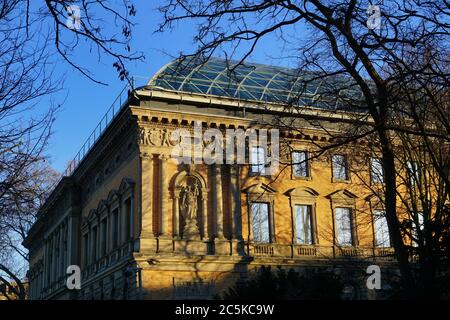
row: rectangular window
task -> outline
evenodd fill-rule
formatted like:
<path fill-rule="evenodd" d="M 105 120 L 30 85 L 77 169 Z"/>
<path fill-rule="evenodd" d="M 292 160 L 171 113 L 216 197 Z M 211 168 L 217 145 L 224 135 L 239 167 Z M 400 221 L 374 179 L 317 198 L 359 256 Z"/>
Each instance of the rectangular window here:
<path fill-rule="evenodd" d="M 390 239 L 388 226 L 384 211 L 376 210 L 374 213 L 374 218 L 375 240 L 375 246 L 378 247 L 390 247 Z"/>
<path fill-rule="evenodd" d="M 262 147 L 251 147 L 250 152 L 250 160 L 251 172 L 257 174 L 261 174 L 262 176 L 265 172 L 265 164 L 266 160 L 265 149 Z"/>
<path fill-rule="evenodd" d="M 105 219 L 104 218 L 101 222 L 101 251 L 100 249 L 101 256 L 107 255 L 106 254 L 107 234 L 107 220 Z"/>
<path fill-rule="evenodd" d="M 294 151 L 292 154 L 293 176 L 298 177 L 309 177 L 309 169 L 308 156 L 306 151 Z"/>
<path fill-rule="evenodd" d="M 118 233 L 119 229 L 118 216 L 118 209 L 115 209 L 112 214 L 112 237 L 111 242 L 112 240 L 112 249 L 116 249 L 118 245 Z"/>
<path fill-rule="evenodd" d="M 343 246 L 349 246 L 353 245 L 352 233 L 352 229 L 351 208 L 335 208 L 336 232 L 336 236 L 337 244 Z"/>
<path fill-rule="evenodd" d="M 266 243 L 270 243 L 269 214 L 269 203 L 255 202 L 251 204 L 252 229 L 253 231 L 253 239 L 255 242 Z"/>
<path fill-rule="evenodd" d="M 419 178 L 419 171 L 417 162 L 413 161 L 408 161 L 407 164 L 408 172 L 410 183 L 412 186 L 416 184 L 418 182 Z"/>
<path fill-rule="evenodd" d="M 419 232 L 422 232 L 424 228 L 424 217 L 422 212 L 417 212 L 415 217 L 418 221 L 419 227 L 415 222 L 413 217 L 412 220 L 412 227 L 411 234 L 413 239 L 412 240 L 412 245 L 415 247 L 419 246 L 418 245 L 419 236 Z"/>
<path fill-rule="evenodd" d="M 371 174 L 372 182 L 375 183 L 383 183 L 384 181 L 384 176 L 382 164 L 381 159 L 373 158 L 371 158 Z"/>
<path fill-rule="evenodd" d="M 62 254 L 62 259 L 61 270 L 61 274 L 65 274 L 66 273 L 67 263 L 68 244 L 68 227 L 66 224 L 63 229 L 63 235 Z"/>
<path fill-rule="evenodd" d="M 127 241 L 130 239 L 130 233 L 131 235 L 130 226 L 132 216 L 131 207 L 131 199 L 129 198 L 125 201 L 124 224 L 124 240 Z"/>
<path fill-rule="evenodd" d="M 49 256 L 48 258 L 47 275 L 47 282 L 48 284 L 51 280 L 51 278 L 52 272 L 51 267 L 53 263 L 53 249 L 52 251 L 53 244 L 53 240 L 50 240 L 48 243 L 48 252 Z"/>
<path fill-rule="evenodd" d="M 312 222 L 311 207 L 310 205 L 295 205 L 295 215 L 296 237 L 296 244 L 313 244 Z"/>
<path fill-rule="evenodd" d="M 58 273 L 58 269 L 60 265 L 60 248 L 59 246 L 60 242 L 60 238 L 61 234 L 58 232 L 55 237 L 56 240 L 55 245 L 55 261 L 53 273 L 54 273 L 55 278 L 57 278 L 59 274 Z"/>
<path fill-rule="evenodd" d="M 83 254 L 84 266 L 87 266 L 89 263 L 88 259 L 89 255 L 88 256 L 89 251 L 88 234 L 85 234 L 83 237 L 83 250 L 84 250 Z"/>
<path fill-rule="evenodd" d="M 348 175 L 347 160 L 345 156 L 343 155 L 333 155 L 332 158 L 333 178 L 337 180 L 348 180 Z"/>
<path fill-rule="evenodd" d="M 91 253 L 91 262 L 95 262 L 97 259 L 97 227 L 93 227 L 92 231 L 91 246 L 92 246 Z"/>

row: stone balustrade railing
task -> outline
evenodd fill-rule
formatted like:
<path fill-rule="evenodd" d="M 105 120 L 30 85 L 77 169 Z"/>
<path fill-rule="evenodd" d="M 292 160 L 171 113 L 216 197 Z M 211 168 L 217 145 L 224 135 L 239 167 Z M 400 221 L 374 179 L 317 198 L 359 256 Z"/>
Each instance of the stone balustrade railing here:
<path fill-rule="evenodd" d="M 349 258 L 380 258 L 387 259 L 394 258 L 394 252 L 393 248 L 354 247 L 350 246 L 349 247 L 305 245 L 285 244 L 267 244 L 247 243 L 245 246 L 246 254 L 250 256 L 266 256 L 275 257 L 298 258 L 330 259 Z"/>
<path fill-rule="evenodd" d="M 132 251 L 132 242 L 126 242 L 117 248 L 113 250 L 111 250 L 108 254 L 101 257 L 94 262 L 82 269 L 82 278 L 83 280 L 87 279 L 91 276 L 111 266 L 120 261 L 125 257 L 129 256 Z"/>

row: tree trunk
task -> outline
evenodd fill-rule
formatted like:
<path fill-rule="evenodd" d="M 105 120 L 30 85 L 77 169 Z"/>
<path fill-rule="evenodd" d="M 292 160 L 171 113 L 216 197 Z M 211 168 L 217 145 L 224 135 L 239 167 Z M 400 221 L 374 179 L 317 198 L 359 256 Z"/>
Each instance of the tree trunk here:
<path fill-rule="evenodd" d="M 396 185 L 396 173 L 393 150 L 386 131 L 380 129 L 379 135 L 382 148 L 383 158 L 383 168 L 385 175 L 385 205 L 386 217 L 391 238 L 400 270 L 402 286 L 404 291 L 408 297 L 413 298 L 415 295 L 415 288 L 414 279 L 408 257 L 408 252 L 405 247 L 401 232 L 400 224 L 396 208 L 396 198 L 397 194 Z"/>

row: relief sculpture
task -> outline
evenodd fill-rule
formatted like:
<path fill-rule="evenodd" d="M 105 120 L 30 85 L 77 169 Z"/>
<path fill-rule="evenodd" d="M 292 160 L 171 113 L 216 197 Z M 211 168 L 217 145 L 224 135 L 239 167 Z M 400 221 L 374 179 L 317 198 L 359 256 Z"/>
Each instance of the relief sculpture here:
<path fill-rule="evenodd" d="M 174 139 L 172 139 L 172 131 L 166 128 L 163 129 L 159 128 L 151 128 L 151 129 L 144 127 L 139 127 L 139 140 L 140 144 L 144 145 L 153 146 L 163 146 L 168 147 L 176 145 L 177 141 Z"/>

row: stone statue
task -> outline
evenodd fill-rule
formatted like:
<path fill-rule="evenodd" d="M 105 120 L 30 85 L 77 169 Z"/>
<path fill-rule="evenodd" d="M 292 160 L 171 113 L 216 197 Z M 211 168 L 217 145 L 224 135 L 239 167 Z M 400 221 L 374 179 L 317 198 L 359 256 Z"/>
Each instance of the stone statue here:
<path fill-rule="evenodd" d="M 183 188 L 184 192 L 183 196 L 182 196 L 180 209 L 185 211 L 185 223 L 183 231 L 183 240 L 200 240 L 200 234 L 197 223 L 198 206 L 199 188 L 196 181 L 193 186 L 187 185 Z"/>
<path fill-rule="evenodd" d="M 197 183 L 194 183 L 194 187 L 187 185 L 184 190 L 184 194 L 182 200 L 182 209 L 186 209 L 186 213 L 185 217 L 187 220 L 190 219 L 195 219 L 197 218 L 197 214 L 198 208 L 197 202 L 199 194 L 199 191 Z"/>
<path fill-rule="evenodd" d="M 142 144 L 147 145 L 151 142 L 149 142 L 149 137 L 147 129 L 144 127 L 140 127 L 140 143 Z"/>

